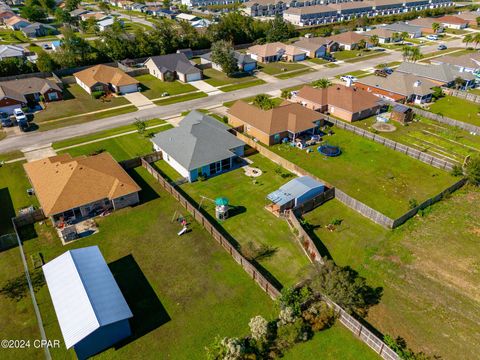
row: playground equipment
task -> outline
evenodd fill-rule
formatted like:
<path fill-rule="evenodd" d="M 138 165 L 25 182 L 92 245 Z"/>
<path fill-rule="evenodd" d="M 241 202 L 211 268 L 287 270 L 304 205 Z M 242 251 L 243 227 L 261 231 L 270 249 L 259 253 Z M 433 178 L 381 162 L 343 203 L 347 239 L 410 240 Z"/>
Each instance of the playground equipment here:
<path fill-rule="evenodd" d="M 220 198 L 215 199 L 215 215 L 218 220 L 225 220 L 228 218 L 229 202 L 227 198 L 223 197 L 218 197 Z"/>
<path fill-rule="evenodd" d="M 323 145 L 322 145 L 317 148 L 318 152 L 326 156 L 333 157 L 339 156 L 341 153 L 341 149 L 337 146 L 331 145 L 327 143 Z"/>
<path fill-rule="evenodd" d="M 179 236 L 180 236 L 184 234 L 188 231 L 188 224 L 187 220 L 180 212 L 176 211 L 175 211 L 171 222 L 175 221 L 181 224 L 182 225 L 182 229 L 176 234 Z M 178 213 L 178 217 L 177 215 Z"/>

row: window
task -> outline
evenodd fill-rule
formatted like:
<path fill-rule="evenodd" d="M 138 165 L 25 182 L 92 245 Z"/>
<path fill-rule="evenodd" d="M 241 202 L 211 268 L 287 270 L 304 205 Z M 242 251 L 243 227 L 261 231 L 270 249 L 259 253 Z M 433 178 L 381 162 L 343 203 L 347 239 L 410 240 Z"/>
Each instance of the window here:
<path fill-rule="evenodd" d="M 216 165 L 215 163 L 211 163 L 209 166 L 210 174 L 212 175 L 216 173 Z"/>
<path fill-rule="evenodd" d="M 230 158 L 226 159 L 223 159 L 221 162 L 221 164 L 222 170 L 227 170 L 231 168 L 230 163 Z"/>

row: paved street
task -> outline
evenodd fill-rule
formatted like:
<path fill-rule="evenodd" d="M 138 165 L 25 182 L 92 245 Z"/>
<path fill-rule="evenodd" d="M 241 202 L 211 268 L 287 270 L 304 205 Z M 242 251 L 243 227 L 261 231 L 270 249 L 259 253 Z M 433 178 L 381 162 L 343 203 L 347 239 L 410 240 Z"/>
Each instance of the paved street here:
<path fill-rule="evenodd" d="M 345 63 L 335 68 L 326 68 L 300 76 L 276 82 L 230 92 L 222 93 L 202 98 L 174 104 L 143 109 L 135 112 L 85 123 L 42 132 L 34 132 L 6 138 L 0 142 L 0 153 L 13 151 L 32 146 L 41 145 L 112 128 L 132 123 L 137 119 L 165 118 L 172 117 L 185 111 L 200 108 L 210 108 L 217 107 L 226 102 L 252 96 L 261 93 L 268 93 L 285 88 L 299 85 L 313 81 L 320 78 L 333 77 L 337 75 L 363 69 L 372 68 L 378 64 L 402 60 L 402 54 L 398 52 L 393 52 L 387 55 L 353 63 Z M 459 38 L 448 42 L 448 47 L 466 47 Z M 436 51 L 438 44 L 422 47 L 422 52 L 426 53 Z"/>

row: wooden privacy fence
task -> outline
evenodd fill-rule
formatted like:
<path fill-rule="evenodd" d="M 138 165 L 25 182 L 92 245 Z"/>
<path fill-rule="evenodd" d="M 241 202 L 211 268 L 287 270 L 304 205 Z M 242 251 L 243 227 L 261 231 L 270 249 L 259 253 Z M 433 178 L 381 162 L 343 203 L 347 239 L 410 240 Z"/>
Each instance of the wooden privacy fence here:
<path fill-rule="evenodd" d="M 465 91 L 447 88 L 442 88 L 443 93 L 447 95 L 449 95 L 463 99 L 473 102 L 478 103 L 480 103 L 480 95 L 475 95 L 477 94 L 467 92 Z"/>
<path fill-rule="evenodd" d="M 355 126 L 333 118 L 326 115 L 326 120 L 332 123 L 339 128 L 344 129 L 358 135 L 381 144 L 393 150 L 400 152 L 437 168 L 445 170 L 452 170 L 456 163 L 454 162 L 439 158 L 403 144 L 394 141 Z"/>
<path fill-rule="evenodd" d="M 228 240 L 225 236 L 219 232 L 211 221 L 205 216 L 177 190 L 150 165 L 143 157 L 141 160 L 141 166 L 145 168 L 163 188 L 177 200 L 194 218 L 198 222 L 202 225 L 205 229 L 233 258 L 272 299 L 276 299 L 280 294 L 279 290 L 273 285 L 249 262 Z"/>
<path fill-rule="evenodd" d="M 323 259 L 315 244 L 311 238 L 300 223 L 297 217 L 291 209 L 286 212 L 286 219 L 288 223 L 292 228 L 296 230 L 297 233 L 295 237 L 299 241 L 300 245 L 305 251 L 308 256 L 310 261 L 313 262 L 315 261 L 323 264 Z"/>
<path fill-rule="evenodd" d="M 12 219 L 13 222 L 17 228 L 21 228 L 21 227 L 33 224 L 39 221 L 42 221 L 46 219 L 46 217 L 42 209 L 40 208 L 41 209 L 37 209 L 32 212 L 20 215 Z"/>

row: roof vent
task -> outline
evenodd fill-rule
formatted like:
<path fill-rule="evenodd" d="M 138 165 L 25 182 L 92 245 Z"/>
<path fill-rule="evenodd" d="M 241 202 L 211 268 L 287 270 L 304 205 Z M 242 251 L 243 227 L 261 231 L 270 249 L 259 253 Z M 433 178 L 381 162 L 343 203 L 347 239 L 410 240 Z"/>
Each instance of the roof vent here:
<path fill-rule="evenodd" d="M 420 80 L 416 80 L 413 85 L 415 87 L 419 87 L 421 85 L 421 81 Z"/>

